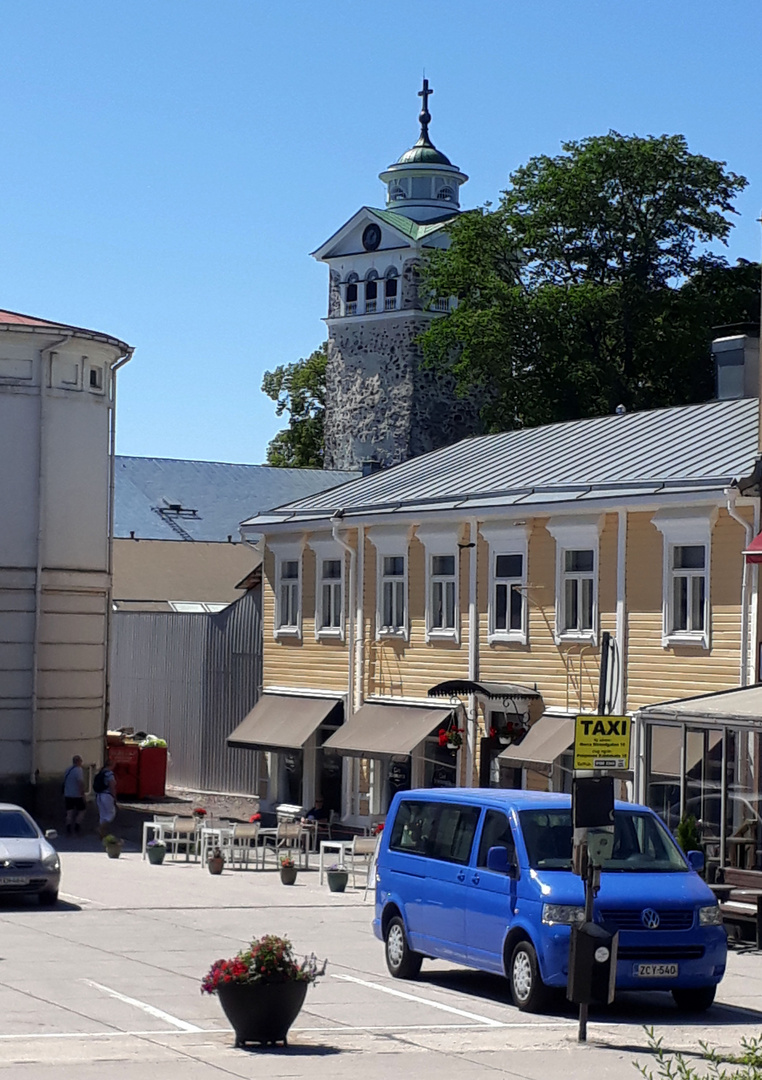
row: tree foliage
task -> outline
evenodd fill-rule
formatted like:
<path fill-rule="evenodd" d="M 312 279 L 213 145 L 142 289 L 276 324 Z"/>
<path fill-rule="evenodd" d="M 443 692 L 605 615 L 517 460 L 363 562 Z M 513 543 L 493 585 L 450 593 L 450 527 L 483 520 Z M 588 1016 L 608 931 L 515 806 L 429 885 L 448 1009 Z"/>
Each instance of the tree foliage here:
<path fill-rule="evenodd" d="M 280 365 L 272 371 L 265 372 L 261 388 L 276 404 L 276 416 L 288 415 L 288 427 L 279 432 L 267 447 L 267 463 L 274 466 L 296 468 L 323 467 L 324 455 L 324 419 L 326 386 L 327 342 L 324 343 L 308 357 L 287 365 Z"/>
<path fill-rule="evenodd" d="M 748 181 L 726 170 L 724 164 L 689 152 L 683 136 L 639 137 L 611 133 L 565 144 L 559 157 L 536 156 L 514 173 L 497 206 L 463 214 L 452 224 L 450 249 L 432 253 L 423 273 L 434 296 L 457 296 L 459 305 L 445 318 L 434 321 L 422 339 L 428 362 L 455 372 L 461 393 L 480 392 L 484 403 L 482 418 L 487 431 L 612 412 L 621 403 L 629 410 L 705 400 L 712 396 L 713 380 L 709 348 L 713 326 L 759 318 L 759 266 L 742 261 L 732 267 L 709 247 L 714 242 L 725 243 L 732 225 L 733 199 Z"/>

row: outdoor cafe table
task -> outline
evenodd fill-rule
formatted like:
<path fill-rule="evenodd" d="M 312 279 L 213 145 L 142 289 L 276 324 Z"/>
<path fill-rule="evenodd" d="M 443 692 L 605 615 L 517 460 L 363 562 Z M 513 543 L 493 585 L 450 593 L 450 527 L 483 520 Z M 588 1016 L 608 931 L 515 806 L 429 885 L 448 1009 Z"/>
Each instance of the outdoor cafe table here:
<path fill-rule="evenodd" d="M 265 846 L 272 841 L 273 849 L 277 856 L 290 850 L 284 846 L 281 852 L 275 847 L 279 833 L 279 827 L 266 827 L 260 829 L 258 835 Z M 302 825 L 302 830 L 299 836 L 299 848 L 304 851 L 305 863 L 305 868 L 309 870 L 309 854 L 312 849 L 310 839 L 310 834 Z"/>
<path fill-rule="evenodd" d="M 205 865 L 208 857 L 209 849 L 219 848 L 226 861 L 232 861 L 232 843 L 235 826 L 209 825 L 202 827 L 200 832 L 201 840 L 201 864 Z"/>
<path fill-rule="evenodd" d="M 172 833 L 174 826 L 174 818 L 166 821 L 143 821 L 141 855 L 144 861 L 147 853 L 147 846 L 149 839 L 149 830 L 152 834 L 151 839 L 161 842 L 165 842 L 165 835 Z"/>
<path fill-rule="evenodd" d="M 344 868 L 346 852 L 351 851 L 353 846 L 353 840 L 323 840 L 320 842 L 319 861 L 319 884 L 323 884 L 325 855 L 330 852 L 334 852 L 338 854 L 338 863 L 340 868 Z"/>

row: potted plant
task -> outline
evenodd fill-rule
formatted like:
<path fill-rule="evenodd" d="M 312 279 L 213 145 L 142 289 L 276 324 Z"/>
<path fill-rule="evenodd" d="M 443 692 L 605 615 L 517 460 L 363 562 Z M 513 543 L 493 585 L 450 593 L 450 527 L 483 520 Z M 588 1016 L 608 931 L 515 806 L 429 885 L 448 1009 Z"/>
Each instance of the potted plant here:
<path fill-rule="evenodd" d="M 449 749 L 455 752 L 462 746 L 463 740 L 463 729 L 454 726 L 450 726 L 452 727 L 439 729 L 438 735 L 438 739 L 440 747 L 446 746 Z"/>
<path fill-rule="evenodd" d="M 202 822 L 207 815 L 207 811 L 202 807 L 196 807 L 192 812 L 193 817 Z"/>
<path fill-rule="evenodd" d="M 289 854 L 285 854 L 280 857 L 280 874 L 281 882 L 285 885 L 292 885 L 296 882 L 297 870 L 293 857 Z"/>
<path fill-rule="evenodd" d="M 109 858 L 115 859 L 120 857 L 122 846 L 122 840 L 113 834 L 107 834 L 102 841 L 103 845 Z"/>
<path fill-rule="evenodd" d="M 159 865 L 163 863 L 167 850 L 166 845 L 163 841 L 154 839 L 147 843 L 146 848 L 149 863 L 153 865 Z"/>
<path fill-rule="evenodd" d="M 302 1007 L 308 986 L 325 972 L 326 961 L 319 963 L 313 954 L 299 963 L 295 958 L 290 940 L 274 935 L 266 935 L 252 943 L 232 959 L 216 961 L 202 981 L 201 992 L 219 995 L 221 1005 L 235 1032 L 235 1047 L 241 1047 L 249 1043 L 268 1044 L 287 1043 L 288 1030 Z"/>
<path fill-rule="evenodd" d="M 342 866 L 336 863 L 327 868 L 327 878 L 330 892 L 344 892 L 348 881 L 348 871 Z"/>
<path fill-rule="evenodd" d="M 704 845 L 702 844 L 700 830 L 695 816 L 691 814 L 684 814 L 681 818 L 675 831 L 675 836 L 679 846 L 686 855 L 689 851 L 697 851 L 704 852 Z M 705 871 L 702 874 L 704 877 Z"/>
<path fill-rule="evenodd" d="M 224 858 L 220 848 L 216 847 L 208 857 L 207 862 L 207 866 L 210 874 L 218 875 L 221 874 L 224 866 Z"/>

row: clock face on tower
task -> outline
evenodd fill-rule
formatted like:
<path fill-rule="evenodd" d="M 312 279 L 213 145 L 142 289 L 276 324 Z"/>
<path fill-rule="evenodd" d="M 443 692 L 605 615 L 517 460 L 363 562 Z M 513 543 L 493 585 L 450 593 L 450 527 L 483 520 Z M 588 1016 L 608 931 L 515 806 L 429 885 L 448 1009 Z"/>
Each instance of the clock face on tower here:
<path fill-rule="evenodd" d="M 362 243 L 365 250 L 369 251 L 373 251 L 377 249 L 381 240 L 381 228 L 376 224 L 372 223 L 366 227 L 362 235 Z"/>

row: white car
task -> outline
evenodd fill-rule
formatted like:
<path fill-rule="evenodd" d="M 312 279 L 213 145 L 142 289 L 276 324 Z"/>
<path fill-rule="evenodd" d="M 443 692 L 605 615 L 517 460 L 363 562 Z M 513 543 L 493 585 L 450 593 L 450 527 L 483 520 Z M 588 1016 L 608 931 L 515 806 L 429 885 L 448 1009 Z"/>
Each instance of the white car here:
<path fill-rule="evenodd" d="M 57 902 L 60 879 L 60 860 L 58 854 L 49 841 L 56 838 L 56 831 L 50 830 L 44 835 L 30 815 L 22 808 L 14 804 L 0 803 L 0 896 L 15 894 L 36 895 L 42 905 L 53 905 Z"/>

